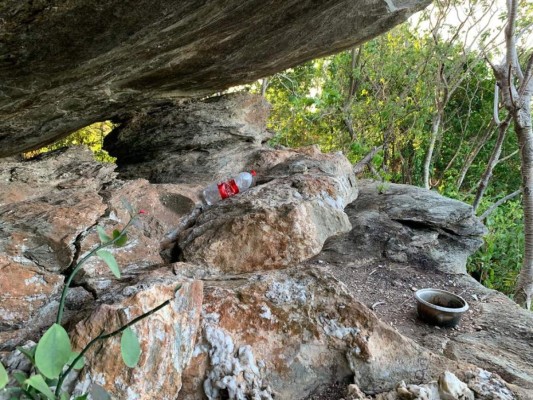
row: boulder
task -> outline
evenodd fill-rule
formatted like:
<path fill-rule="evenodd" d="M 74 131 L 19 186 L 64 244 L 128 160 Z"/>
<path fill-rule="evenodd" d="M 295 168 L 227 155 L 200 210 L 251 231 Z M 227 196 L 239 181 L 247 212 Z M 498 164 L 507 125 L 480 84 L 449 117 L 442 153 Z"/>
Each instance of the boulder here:
<path fill-rule="evenodd" d="M 29 262 L 17 262 L 5 255 L 0 255 L 0 273 L 2 277 L 0 281 L 0 350 L 11 349 L 16 345 L 21 343 L 33 334 L 54 321 L 59 295 L 63 285 L 63 276 L 48 272 Z"/>
<path fill-rule="evenodd" d="M 104 212 L 106 208 L 98 191 L 107 183 L 114 179 L 113 166 L 95 162 L 92 154 L 88 149 L 73 148 L 46 154 L 35 159 L 17 163 L 9 162 L 0 164 L 0 221 L 0 251 L 11 257 L 18 257 L 25 262 L 32 262 L 44 269 L 54 272 L 63 271 L 71 265 L 76 253 L 75 243 L 79 235 L 95 223 Z"/>
<path fill-rule="evenodd" d="M 476 331 L 462 334 L 447 343 L 444 352 L 447 357 L 480 366 L 487 370 L 495 372 L 510 383 L 528 389 L 533 397 L 533 366 L 531 362 L 533 358 L 533 317 L 531 313 L 521 308 L 504 296 L 492 291 L 481 305 L 481 311 L 476 322 L 478 327 Z M 482 381 L 489 379 L 485 377 Z"/>
<path fill-rule="evenodd" d="M 98 342 L 86 353 L 86 364 L 75 382 L 74 392 L 83 393 L 91 390 L 91 385 L 99 385 L 114 397 L 122 399 L 152 399 L 171 400 L 176 399 L 182 385 L 182 374 L 193 354 L 203 298 L 202 282 L 179 279 L 169 271 L 156 271 L 121 289 L 110 293 L 102 300 L 106 302 L 95 309 L 91 315 L 77 324 L 71 333 L 73 348 L 80 351 L 94 338 L 103 332 L 110 333 L 118 329 L 137 317 L 170 300 L 168 305 L 131 326 L 140 341 L 141 355 L 137 367 L 130 369 L 125 366 L 120 355 L 120 334 Z M 176 292 L 178 284 L 181 288 Z"/>
<path fill-rule="evenodd" d="M 162 253 L 164 242 L 173 238 L 174 232 L 200 204 L 198 194 L 201 188 L 194 184 L 165 184 L 153 185 L 142 178 L 130 181 L 115 181 L 101 192 L 106 201 L 107 208 L 106 215 L 99 219 L 98 223 L 110 236 L 112 231 L 116 229 L 120 230 L 130 221 L 131 217 L 122 203 L 122 199 L 126 199 L 136 211 L 142 210 L 142 214 L 136 215 L 136 222 L 129 226 L 126 233 L 128 238 L 126 245 L 122 247 L 111 246 L 105 249 L 113 254 L 122 271 L 122 279 L 130 279 L 165 263 Z M 102 259 L 93 256 L 86 261 L 75 279 L 76 283 L 86 286 L 98 296 L 110 290 L 115 284 L 116 279 Z M 95 226 L 85 232 L 78 240 L 79 255 L 78 260 L 84 257 L 100 242 Z"/>
<path fill-rule="evenodd" d="M 135 115 L 132 119 L 122 124 L 105 138 L 105 147 L 117 160 L 121 177 L 127 179 L 142 177 L 154 183 L 189 183 L 206 184 L 212 181 L 233 175 L 245 169 L 250 164 L 249 159 L 271 135 L 266 129 L 266 125 L 270 107 L 262 96 L 240 92 L 206 100 L 201 102 L 191 102 L 178 106 L 168 106 Z"/>
<path fill-rule="evenodd" d="M 429 0 L 337 0 L 325 2 L 293 0 L 277 0 L 267 3 L 257 0 L 243 2 L 239 0 L 214 1 L 184 0 L 178 3 L 167 0 L 107 1 L 103 4 L 96 0 L 73 0 L 61 4 L 48 1 L 4 0 L 0 5 L 0 158 L 48 144 L 94 122 L 112 119 L 123 121 L 135 110 L 145 107 L 149 108 L 178 99 L 204 96 L 237 85 L 250 82 L 309 60 L 358 45 L 388 30 L 429 4 Z"/>
<path fill-rule="evenodd" d="M 410 263 L 451 273 L 466 273 L 466 259 L 483 244 L 482 237 L 487 231 L 485 227 L 473 213 L 471 206 L 456 200 L 444 197 L 435 192 L 412 186 L 366 181 L 362 181 L 358 199 L 345 210 L 354 228 L 348 233 L 330 240 L 325 244 L 322 259 L 348 260 L 356 258 L 364 258 L 368 260 L 387 260 L 403 263 Z"/>
<path fill-rule="evenodd" d="M 96 162 L 91 151 L 83 147 L 74 147 L 44 154 L 27 161 L 11 159 L 0 163 L 0 267 L 5 277 L 0 284 L 0 297 L 3 301 L 2 316 L 0 320 L 1 349 L 11 349 L 29 338 L 35 339 L 39 331 L 53 323 L 57 312 L 59 296 L 65 276 L 69 274 L 75 263 L 87 255 L 99 242 L 95 225 L 101 225 L 110 235 L 113 229 L 124 227 L 130 217 L 121 200 L 127 199 L 137 210 L 144 209 L 145 213 L 138 218 L 140 223 L 128 228 L 129 241 L 125 247 L 108 249 L 115 255 L 127 283 L 166 263 L 160 254 L 163 242 L 187 226 L 189 215 L 198 207 L 200 187 L 194 184 L 166 185 L 152 185 L 141 179 L 126 182 L 116 179 L 115 165 Z M 71 289 L 66 303 L 65 320 L 80 318 L 93 307 L 93 301 L 118 286 L 116 279 L 101 259 L 92 256 L 84 265 L 74 282 L 75 288 Z"/>
<path fill-rule="evenodd" d="M 348 231 L 351 227 L 347 217 L 343 210 L 358 195 L 355 178 L 348 160 L 341 154 L 323 154 L 316 148 L 278 151 L 266 150 L 256 155 L 254 164 L 258 170 L 258 185 L 247 191 L 205 209 L 198 217 L 192 227 L 182 232 L 178 239 L 178 243 L 181 259 L 195 264 L 202 263 L 211 267 L 211 272 L 238 273 L 289 267 L 317 254 L 328 237 Z M 275 159 L 280 163 L 271 163 Z"/>
<path fill-rule="evenodd" d="M 354 377 L 355 382 L 365 393 L 376 393 L 393 389 L 400 380 L 426 382 L 436 378 L 447 368 L 463 375 L 472 368 L 427 351 L 380 321 L 373 312 L 349 294 L 346 287 L 322 269 L 308 266 L 264 273 L 240 275 L 205 283 L 202 320 L 194 357 L 184 373 L 181 400 L 203 399 L 204 393 L 210 399 L 224 398 L 291 399 L 304 399 L 322 384 Z"/>

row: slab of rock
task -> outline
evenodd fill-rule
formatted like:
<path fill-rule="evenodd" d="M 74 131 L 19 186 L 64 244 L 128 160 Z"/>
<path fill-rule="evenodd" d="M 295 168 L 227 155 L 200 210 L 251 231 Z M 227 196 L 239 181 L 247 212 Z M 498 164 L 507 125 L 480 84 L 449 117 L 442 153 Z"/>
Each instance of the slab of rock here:
<path fill-rule="evenodd" d="M 262 96 L 241 92 L 201 101 L 163 107 L 136 115 L 130 120 L 122 124 L 105 138 L 105 147 L 117 160 L 121 177 L 128 179 L 135 178 L 145 178 L 154 183 L 187 183 L 206 184 L 212 181 L 234 175 L 250 166 L 249 159 L 272 134 L 266 128 L 270 106 Z"/>
<path fill-rule="evenodd" d="M 31 261 L 49 271 L 62 271 L 69 267 L 75 256 L 75 244 L 77 237 L 89 227 L 93 225 L 106 209 L 101 197 L 98 192 L 104 185 L 114 179 L 113 166 L 96 162 L 88 149 L 79 147 L 49 153 L 32 160 L 21 162 L 0 162 L 0 247 L 0 251 L 12 257 L 19 257 L 27 262 Z"/>
<path fill-rule="evenodd" d="M 178 3 L 166 0 L 141 0 L 131 3 L 121 1 L 73 0 L 63 3 L 4 0 L 0 5 L 0 158 L 47 144 L 91 123 L 108 119 L 124 119 L 124 115 L 144 106 L 158 105 L 172 99 L 204 96 L 239 84 L 251 82 L 306 61 L 358 45 L 388 30 L 430 3 L 425 0 L 337 0 L 325 2 L 294 0 L 276 0 L 268 3 L 258 0 L 243 1 L 239 0 L 214 1 L 184 0 Z"/>
<path fill-rule="evenodd" d="M 132 206 L 136 212 L 142 210 L 142 214 L 136 215 L 137 222 L 129 226 L 126 233 L 128 240 L 125 246 L 121 247 L 110 246 L 105 249 L 113 254 L 118 263 L 123 274 L 122 279 L 129 279 L 157 266 L 162 266 L 165 262 L 161 255 L 163 243 L 168 240 L 167 235 L 173 238 L 173 232 L 181 226 L 200 203 L 198 195 L 202 187 L 192 184 L 151 184 L 143 179 L 128 181 L 116 181 L 101 192 L 106 201 L 107 206 L 106 215 L 101 217 L 97 223 L 110 235 L 114 229 L 121 230 L 132 217 L 122 203 L 122 199 L 126 199 Z M 109 290 L 113 286 L 116 279 L 105 263 L 98 257 L 91 257 L 86 261 L 75 279 L 76 283 L 86 285 L 99 296 Z M 101 242 L 94 226 L 79 238 L 79 260 L 84 257 Z"/>
<path fill-rule="evenodd" d="M 475 323 L 481 328 L 477 331 L 463 334 L 448 342 L 443 353 L 450 358 L 474 364 L 499 374 L 508 382 L 529 390 L 533 398 L 533 351 L 533 315 L 520 307 L 504 296 L 496 292 L 492 292 L 480 306 L 481 310 Z"/>
<path fill-rule="evenodd" d="M 135 318 L 163 303 L 169 299 L 173 299 L 170 304 L 132 326 L 140 341 L 141 349 L 141 356 L 137 367 L 130 369 L 125 366 L 120 355 L 120 335 L 97 343 L 87 354 L 86 366 L 81 372 L 76 383 L 75 392 L 84 393 L 90 390 L 91 384 L 96 384 L 106 389 L 113 397 L 123 399 L 152 399 L 171 400 L 176 399 L 182 385 L 182 372 L 192 358 L 201 311 L 203 294 L 201 281 L 190 281 L 179 279 L 170 272 L 156 271 L 129 285 L 108 295 L 104 300 L 106 303 L 99 307 L 88 317 L 77 324 L 71 334 L 73 347 L 79 351 L 93 338 L 97 336 L 103 331 L 110 333 Z M 178 284 L 182 286 L 176 294 L 175 291 Z"/>
<path fill-rule="evenodd" d="M 285 399 L 303 399 L 318 386 L 354 375 L 355 382 L 364 392 L 375 393 L 393 389 L 398 381 L 426 382 L 437 378 L 447 367 L 456 373 L 461 365 L 430 353 L 379 321 L 373 312 L 349 295 L 344 285 L 322 270 L 306 267 L 258 274 L 240 275 L 233 278 L 206 281 L 201 332 L 192 361 L 185 371 L 180 399 L 203 399 L 204 393 L 210 399 L 223 397 L 269 399 L 273 397 Z"/>
<path fill-rule="evenodd" d="M 0 254 L 0 350 L 7 349 L 12 349 L 34 333 L 53 322 L 57 308 L 59 295 L 63 285 L 63 276 L 48 272 L 29 262 L 16 262 L 10 257 Z"/>
<path fill-rule="evenodd" d="M 471 206 L 456 200 L 449 199 L 434 192 L 408 185 L 384 184 L 362 180 L 358 199 L 346 209 L 353 227 L 349 233 L 332 239 L 324 246 L 323 258 L 327 260 L 329 252 L 334 260 L 361 258 L 377 260 L 386 259 L 396 262 L 408 262 L 449 273 L 466 273 L 466 258 L 482 245 L 482 235 L 486 233 L 486 228 L 473 213 Z"/>
<path fill-rule="evenodd" d="M 180 234 L 178 242 L 182 260 L 209 265 L 213 272 L 237 273 L 282 268 L 294 265 L 317 254 L 328 237 L 348 231 L 351 227 L 344 210 L 345 206 L 357 197 L 357 187 L 350 163 L 342 154 L 323 154 L 315 148 L 299 151 L 281 150 L 277 157 L 277 151 L 266 150 L 258 155 L 255 162 L 258 168 L 258 185 L 243 193 L 206 208 L 197 218 L 194 226 Z M 282 161 L 277 164 L 270 165 L 261 163 L 261 158 Z"/>

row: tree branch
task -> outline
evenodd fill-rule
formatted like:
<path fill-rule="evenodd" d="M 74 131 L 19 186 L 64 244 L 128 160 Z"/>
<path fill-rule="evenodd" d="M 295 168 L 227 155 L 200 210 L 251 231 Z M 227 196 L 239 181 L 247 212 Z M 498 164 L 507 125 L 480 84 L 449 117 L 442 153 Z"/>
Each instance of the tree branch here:
<path fill-rule="evenodd" d="M 380 145 L 375 147 L 368 152 L 363 158 L 363 159 L 356 163 L 353 168 L 354 173 L 357 174 L 361 173 L 364 169 L 372 160 L 377 153 L 378 152 L 383 149 L 383 145 Z"/>
<path fill-rule="evenodd" d="M 504 197 L 496 202 L 490 207 L 478 218 L 482 221 L 483 221 L 493 212 L 501 205 L 515 197 L 519 195 L 522 191 L 522 189 L 519 189 L 514 192 Z"/>

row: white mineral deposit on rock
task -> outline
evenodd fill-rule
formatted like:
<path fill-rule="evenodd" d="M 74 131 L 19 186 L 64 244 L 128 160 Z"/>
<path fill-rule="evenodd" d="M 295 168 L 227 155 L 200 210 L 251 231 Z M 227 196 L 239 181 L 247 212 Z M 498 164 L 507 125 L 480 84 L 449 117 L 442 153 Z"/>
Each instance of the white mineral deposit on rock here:
<path fill-rule="evenodd" d="M 439 390 L 440 395 L 443 400 L 474 400 L 474 394 L 468 387 L 465 383 L 460 380 L 452 373 L 446 370 L 439 378 L 438 382 Z"/>
<path fill-rule="evenodd" d="M 296 303 L 303 304 L 307 301 L 306 287 L 302 284 L 293 280 L 289 279 L 282 282 L 277 281 L 272 283 L 269 289 L 266 294 L 266 297 L 276 304 Z"/>
<path fill-rule="evenodd" d="M 211 400 L 220 399 L 223 392 L 230 400 L 272 400 L 272 391 L 263 381 L 259 367 L 255 360 L 251 346 L 243 344 L 235 353 L 235 347 L 232 337 L 225 331 L 218 327 L 219 315 L 213 313 L 204 317 L 204 337 L 210 346 L 208 351 L 211 367 L 203 386 L 205 395 Z"/>
<path fill-rule="evenodd" d="M 321 315 L 319 316 L 319 320 L 323 327 L 325 333 L 329 336 L 335 337 L 339 339 L 343 339 L 347 336 L 350 335 L 356 336 L 361 330 L 356 327 L 347 327 L 339 323 L 337 319 L 330 319 L 326 317 Z"/>
<path fill-rule="evenodd" d="M 502 400 L 515 400 L 517 398 L 505 384 L 503 381 L 493 374 L 483 369 L 478 369 L 476 375 L 468 381 L 468 387 L 476 394 L 476 398 Z"/>
<path fill-rule="evenodd" d="M 259 314 L 260 317 L 265 319 L 272 320 L 273 320 L 273 315 L 272 317 L 271 309 L 266 305 L 262 305 L 261 308 L 262 313 Z"/>

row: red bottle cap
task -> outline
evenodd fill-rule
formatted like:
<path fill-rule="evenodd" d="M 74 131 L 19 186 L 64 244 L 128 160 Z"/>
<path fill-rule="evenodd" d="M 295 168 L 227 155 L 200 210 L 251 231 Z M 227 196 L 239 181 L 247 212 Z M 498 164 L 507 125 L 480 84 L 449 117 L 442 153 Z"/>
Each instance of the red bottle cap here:
<path fill-rule="evenodd" d="M 251 175 L 255 177 L 256 175 L 256 171 L 255 170 L 251 170 L 250 173 Z"/>

